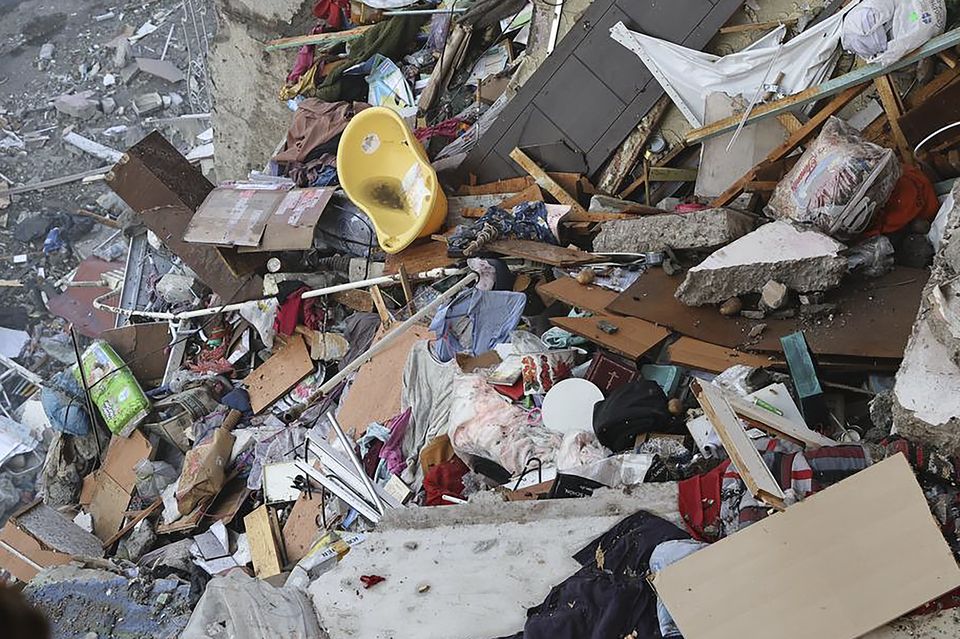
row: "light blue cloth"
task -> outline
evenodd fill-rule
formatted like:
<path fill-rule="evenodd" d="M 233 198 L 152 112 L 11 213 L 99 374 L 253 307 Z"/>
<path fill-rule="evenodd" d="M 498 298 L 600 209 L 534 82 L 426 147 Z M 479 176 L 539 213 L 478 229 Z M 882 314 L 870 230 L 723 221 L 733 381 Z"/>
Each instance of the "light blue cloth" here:
<path fill-rule="evenodd" d="M 665 541 L 656 546 L 651 554 L 649 565 L 651 572 L 655 573 L 699 550 L 710 545 L 691 539 Z M 682 636 L 662 600 L 658 596 L 657 605 L 657 612 L 661 635 L 665 638 Z"/>
<path fill-rule="evenodd" d="M 474 288 L 463 292 L 449 304 L 440 308 L 429 327 L 438 338 L 432 345 L 433 355 L 441 362 L 449 362 L 458 353 L 465 352 L 473 356 L 487 352 L 498 344 L 508 342 L 511 333 L 517 326 L 526 302 L 526 296 L 522 293 L 506 291 L 483 291 Z"/>

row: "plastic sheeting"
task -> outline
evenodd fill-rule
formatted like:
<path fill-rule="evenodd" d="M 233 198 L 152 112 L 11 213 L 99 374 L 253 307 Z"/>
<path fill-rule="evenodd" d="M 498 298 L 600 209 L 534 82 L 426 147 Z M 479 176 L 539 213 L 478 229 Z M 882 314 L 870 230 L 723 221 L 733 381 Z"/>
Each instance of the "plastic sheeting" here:
<path fill-rule="evenodd" d="M 694 128 L 703 126 L 706 97 L 712 92 L 722 92 L 732 96 L 742 95 L 748 102 L 755 97 L 766 79 L 771 83 L 781 71 L 784 75 L 777 83 L 784 95 L 792 95 L 823 81 L 831 71 L 837 55 L 843 18 L 848 9 L 841 11 L 783 44 L 786 28 L 782 25 L 740 52 L 720 57 L 629 30 L 621 21 L 610 30 L 612 38 L 638 55 Z"/>
<path fill-rule="evenodd" d="M 316 613 L 306 596 L 293 589 L 277 588 L 264 581 L 252 578 L 238 571 L 225 576 L 211 579 L 179 639 L 208 639 L 212 637 L 229 637 L 233 639 L 259 639 L 263 637 L 283 637 L 289 639 L 310 639 L 326 636 L 319 626 Z"/>

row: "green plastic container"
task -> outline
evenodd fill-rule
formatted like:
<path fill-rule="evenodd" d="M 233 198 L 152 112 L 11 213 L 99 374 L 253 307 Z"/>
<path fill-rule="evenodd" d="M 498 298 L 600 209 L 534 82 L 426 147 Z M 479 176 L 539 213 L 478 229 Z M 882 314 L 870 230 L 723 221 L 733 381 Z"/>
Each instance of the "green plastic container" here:
<path fill-rule="evenodd" d="M 115 434 L 126 437 L 147 417 L 151 407 L 151 403 L 124 362 L 109 344 L 101 340 L 97 340 L 83 353 L 82 362 L 91 397 L 110 431 Z M 83 384 L 78 367 L 74 367 L 74 375 L 79 383 Z"/>

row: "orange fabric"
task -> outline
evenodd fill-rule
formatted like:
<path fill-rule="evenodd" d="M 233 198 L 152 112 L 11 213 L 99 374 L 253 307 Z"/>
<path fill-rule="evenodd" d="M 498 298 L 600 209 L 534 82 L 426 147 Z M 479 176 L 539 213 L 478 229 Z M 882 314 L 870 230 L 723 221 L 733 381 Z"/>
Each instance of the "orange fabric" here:
<path fill-rule="evenodd" d="M 864 237 L 872 237 L 881 234 L 889 234 L 900 230 L 905 227 L 917 217 L 933 221 L 939 208 L 939 204 L 933 184 L 921 170 L 913 166 L 903 165 L 903 172 L 886 204 L 881 211 L 874 225 L 864 233 Z"/>

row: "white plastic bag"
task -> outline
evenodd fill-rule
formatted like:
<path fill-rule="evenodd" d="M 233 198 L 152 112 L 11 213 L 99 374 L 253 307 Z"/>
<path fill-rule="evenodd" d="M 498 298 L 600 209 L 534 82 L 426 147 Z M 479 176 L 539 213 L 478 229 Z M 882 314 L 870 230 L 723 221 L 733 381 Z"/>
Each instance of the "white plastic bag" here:
<path fill-rule="evenodd" d="M 869 228 L 878 212 L 887 201 L 902 172 L 893 151 L 864 140 L 855 129 L 836 117 L 831 117 L 826 123 L 817 139 L 806 150 L 797 163 L 778 184 L 764 211 L 771 217 L 815 226 L 823 232 L 841 240 L 852 238 Z"/>
<path fill-rule="evenodd" d="M 891 64 L 945 31 L 946 11 L 944 0 L 864 0 L 845 16 L 841 36 L 841 42 L 844 49 L 865 59 L 869 62 L 884 65 Z"/>

